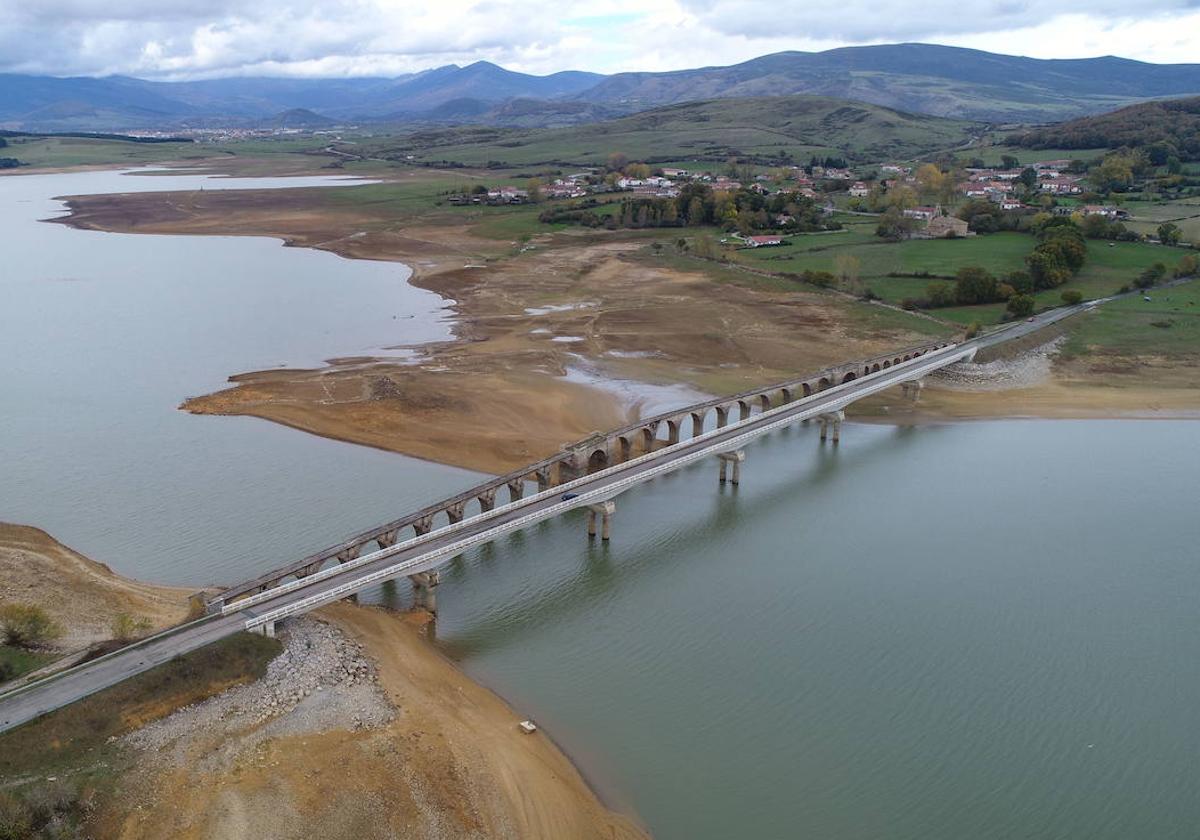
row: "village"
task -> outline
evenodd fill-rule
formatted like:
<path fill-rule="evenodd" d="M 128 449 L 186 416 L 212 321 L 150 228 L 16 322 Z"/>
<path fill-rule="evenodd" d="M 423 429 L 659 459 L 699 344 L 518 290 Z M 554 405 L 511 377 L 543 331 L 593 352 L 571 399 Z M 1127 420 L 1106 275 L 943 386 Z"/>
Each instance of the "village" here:
<path fill-rule="evenodd" d="M 618 165 L 541 178 L 531 177 L 525 185 L 475 186 L 447 196 L 448 204 L 501 206 L 584 200 L 577 207 L 593 209 L 614 201 L 629 202 L 678 199 L 683 188 L 699 185 L 717 194 L 735 195 L 744 191 L 762 196 L 813 203 L 826 217 L 839 213 L 885 216 L 890 210 L 906 221 L 895 238 L 928 239 L 970 237 L 977 234 L 958 210 L 972 202 L 988 202 L 1004 214 L 1029 215 L 1041 212 L 1082 217 L 1097 216 L 1113 221 L 1129 219 L 1127 210 L 1104 204 L 1080 203 L 1079 197 L 1091 195 L 1084 168 L 1069 160 L 1046 160 L 1023 166 L 994 167 L 975 165 L 943 169 L 929 162 L 917 167 L 895 162 L 857 167 L 826 165 L 814 159 L 809 165 L 762 169 L 730 163 L 727 172 L 712 171 L 711 164 L 690 168 L 615 161 Z M 727 239 L 749 249 L 787 244 L 786 235 L 797 232 L 793 214 L 778 211 L 750 231 L 743 224 Z"/>

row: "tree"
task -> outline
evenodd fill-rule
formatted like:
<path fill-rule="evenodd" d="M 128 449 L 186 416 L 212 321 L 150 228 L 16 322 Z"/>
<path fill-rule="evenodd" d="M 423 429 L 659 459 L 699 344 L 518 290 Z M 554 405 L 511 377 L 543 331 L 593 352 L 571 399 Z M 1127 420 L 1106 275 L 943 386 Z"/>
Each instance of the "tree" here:
<path fill-rule="evenodd" d="M 1153 286 L 1165 276 L 1167 272 L 1166 266 L 1160 262 L 1156 262 L 1141 272 L 1133 284 L 1138 288 L 1143 289 L 1148 288 Z"/>
<path fill-rule="evenodd" d="M 900 209 L 892 207 L 881 216 L 876 231 L 876 235 L 892 241 L 899 241 L 907 238 L 915 228 L 915 220 L 904 215 Z"/>
<path fill-rule="evenodd" d="M 1076 305 L 1082 302 L 1083 296 L 1079 290 L 1073 289 L 1062 291 L 1061 295 L 1061 299 L 1065 305 Z"/>
<path fill-rule="evenodd" d="M 1032 295 L 1018 294 L 1009 299 L 1006 309 L 1009 314 L 1015 318 L 1022 318 L 1032 315 L 1035 305 L 1035 300 Z"/>
<path fill-rule="evenodd" d="M 951 284 L 944 282 L 935 282 L 927 285 L 926 290 L 926 296 L 928 304 L 931 308 L 937 308 L 951 306 L 956 303 L 956 293 L 954 288 Z"/>
<path fill-rule="evenodd" d="M 937 196 L 941 194 L 946 178 L 940 168 L 930 162 L 920 166 L 914 174 L 919 186 L 922 196 Z"/>
<path fill-rule="evenodd" d="M 858 281 L 860 272 L 860 260 L 854 255 L 842 253 L 837 255 L 834 260 L 834 272 L 840 279 L 845 288 L 854 289 Z"/>
<path fill-rule="evenodd" d="M 35 605 L 11 603 L 0 606 L 0 626 L 7 644 L 24 647 L 34 647 L 46 645 L 61 637 L 63 630 L 42 608 Z"/>
<path fill-rule="evenodd" d="M 1036 186 L 1038 179 L 1037 171 L 1030 167 L 1026 167 L 1017 178 L 1017 181 L 1025 186 L 1026 190 L 1032 190 Z"/>
<path fill-rule="evenodd" d="M 965 266 L 957 272 L 955 281 L 956 285 L 955 295 L 958 303 L 964 305 L 971 305 L 995 302 L 998 298 L 997 279 L 984 268 L 972 266 Z"/>
<path fill-rule="evenodd" d="M 1114 154 L 1106 157 L 1099 166 L 1089 171 L 1089 179 L 1099 192 L 1123 191 L 1131 185 L 1133 178 L 1133 163 L 1131 159 L 1119 154 Z"/>
<path fill-rule="evenodd" d="M 1016 169 L 1020 164 L 1020 159 L 1012 155 L 1006 154 L 1001 156 L 1001 166 L 1005 169 Z"/>
<path fill-rule="evenodd" d="M 1200 260 L 1196 255 L 1188 254 L 1181 258 L 1174 271 L 1174 275 L 1178 278 L 1193 276 L 1200 272 Z"/>
<path fill-rule="evenodd" d="M 0 137 L 0 149 L 7 147 L 8 143 L 6 139 L 2 137 Z"/>
<path fill-rule="evenodd" d="M 1182 235 L 1182 231 L 1178 226 L 1171 222 L 1166 222 L 1158 226 L 1157 232 L 1160 242 L 1167 245 L 1176 245 L 1180 242 Z"/>
<path fill-rule="evenodd" d="M 540 182 L 537 178 L 533 178 L 528 181 L 527 187 L 528 199 L 530 203 L 540 203 L 543 199 Z"/>
<path fill-rule="evenodd" d="M 113 618 L 111 624 L 112 639 L 122 642 L 127 642 L 149 631 L 151 623 L 147 618 L 130 614 L 126 612 L 119 612 Z"/>

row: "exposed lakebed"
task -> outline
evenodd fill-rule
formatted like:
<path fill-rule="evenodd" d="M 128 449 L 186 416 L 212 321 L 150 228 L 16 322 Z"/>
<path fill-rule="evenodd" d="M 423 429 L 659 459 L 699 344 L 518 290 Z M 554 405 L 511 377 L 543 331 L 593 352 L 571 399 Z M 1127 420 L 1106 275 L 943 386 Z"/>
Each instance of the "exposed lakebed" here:
<path fill-rule="evenodd" d="M 1200 816 L 1194 789 L 1200 667 L 1195 663 L 1200 426 L 1180 421 L 1003 422 L 913 427 L 848 426 L 839 447 L 819 447 L 812 429 L 798 427 L 750 447 L 741 488 L 717 488 L 715 464 L 697 465 L 620 496 L 611 546 L 587 543 L 580 514 L 549 522 L 470 553 L 448 565 L 440 595 L 439 639 L 468 670 L 542 723 L 610 797 L 636 811 L 659 838 L 830 838 L 1189 837 Z M 106 235 L 37 222 L 62 210 L 57 195 L 161 189 L 304 185 L 293 179 L 208 180 L 196 175 L 144 178 L 107 173 L 0 177 L 4 251 L 0 343 L 4 357 L 0 518 L 34 524 L 129 576 L 194 584 L 240 578 L 461 488 L 474 478 L 466 471 L 322 439 L 256 419 L 188 416 L 175 408 L 183 398 L 219 387 L 230 373 L 364 355 L 448 337 L 444 300 L 410 286 L 403 265 L 350 260 L 261 238 Z M 404 584 L 375 594 L 403 602 Z"/>

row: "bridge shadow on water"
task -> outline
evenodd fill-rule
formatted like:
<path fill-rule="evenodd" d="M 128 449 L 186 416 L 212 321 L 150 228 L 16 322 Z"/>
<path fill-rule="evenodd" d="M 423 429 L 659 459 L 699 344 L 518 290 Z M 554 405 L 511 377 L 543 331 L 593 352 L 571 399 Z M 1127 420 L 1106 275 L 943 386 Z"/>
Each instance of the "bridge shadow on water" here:
<path fill-rule="evenodd" d="M 751 529 L 797 504 L 797 499 L 821 490 L 836 479 L 839 469 L 872 458 L 880 451 L 917 443 L 917 428 L 901 425 L 862 444 L 821 445 L 816 442 L 816 431 L 790 426 L 768 437 L 774 446 L 809 442 L 820 447 L 810 469 L 795 472 L 767 491 L 754 493 L 752 504 L 743 503 L 741 487 L 717 483 L 715 463 L 706 462 L 654 479 L 654 485 L 686 484 L 688 506 L 701 512 L 697 517 L 676 508 L 680 523 L 652 544 L 636 547 L 620 543 L 615 547 L 598 539 L 587 540 L 578 570 L 549 586 L 519 586 L 500 602 L 476 604 L 475 617 L 454 614 L 452 638 L 439 640 L 447 653 L 458 660 L 519 643 L 526 633 L 544 634 L 546 626 L 567 619 L 583 606 L 616 596 L 621 590 L 649 584 L 659 576 L 674 574 L 698 551 L 726 538 L 733 529 Z M 458 557 L 442 567 L 443 583 L 439 593 L 443 610 L 454 610 L 455 582 L 477 588 L 479 569 L 501 571 L 495 560 L 502 554 L 507 561 L 509 574 L 537 573 L 536 568 L 513 569 L 512 561 L 546 550 L 554 532 L 565 527 L 582 539 L 586 513 L 577 510 L 555 521 L 546 521 Z M 614 541 L 623 540 L 620 496 L 614 526 Z M 756 475 L 749 457 L 743 469 L 743 483 L 752 484 Z M 698 504 L 710 490 L 709 475 L 713 492 L 711 504 L 702 509 Z M 636 504 L 637 488 L 622 494 L 628 505 Z"/>

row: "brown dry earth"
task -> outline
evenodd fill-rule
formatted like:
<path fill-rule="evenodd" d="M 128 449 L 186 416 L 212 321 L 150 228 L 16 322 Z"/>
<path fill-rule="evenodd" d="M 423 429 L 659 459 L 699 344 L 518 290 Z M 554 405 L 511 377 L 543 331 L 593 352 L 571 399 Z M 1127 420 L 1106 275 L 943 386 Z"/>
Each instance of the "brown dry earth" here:
<path fill-rule="evenodd" d="M 161 629 L 181 622 L 188 614 L 188 597 L 195 589 L 153 585 L 121 577 L 104 564 L 91 560 L 63 545 L 42 530 L 28 526 L 0 523 L 0 603 L 16 602 L 40 605 L 64 628 L 65 634 L 58 644 L 68 652 L 111 638 L 112 621 L 117 614 L 124 612 L 149 621 L 153 629 Z"/>
<path fill-rule="evenodd" d="M 370 206 L 328 204 L 319 191 L 289 190 L 232 194 L 219 192 L 85 197 L 73 200 L 70 223 L 85 228 L 152 233 L 250 234 L 279 236 L 289 243 L 327 249 L 349 257 L 401 260 L 415 267 L 414 283 L 454 301 L 456 341 L 424 347 L 418 365 L 371 359 L 339 359 L 325 369 L 238 373 L 232 389 L 188 400 L 183 407 L 196 413 L 252 415 L 330 437 L 489 472 L 503 472 L 552 453 L 562 444 L 626 422 L 637 406 L 623 406 L 603 391 L 562 378 L 582 358 L 609 377 L 659 383 L 684 383 L 711 393 L 730 392 L 924 339 L 903 330 L 871 328 L 867 308 L 824 293 L 762 289 L 714 280 L 703 264 L 682 268 L 646 257 L 643 241 L 608 235 L 558 234 L 538 237 L 524 248 L 476 236 L 466 226 L 388 222 L 373 216 Z"/>
<path fill-rule="evenodd" d="M 423 639 L 417 615 L 405 619 L 383 611 L 338 604 L 321 612 L 359 642 L 378 666 L 381 687 L 397 710 L 392 722 L 367 730 L 342 729 L 258 739 L 251 728 L 240 734 L 196 732 L 188 737 L 182 760 L 172 759 L 167 770 L 157 761 L 146 775 L 129 775 L 119 805 L 101 823 L 103 834 L 124 840 L 270 838 L 527 838 L 531 840 L 644 840 L 648 836 L 628 819 L 606 809 L 593 795 L 574 767 L 542 732 L 525 736 L 516 729 L 520 717 L 495 695 L 474 683 Z"/>

